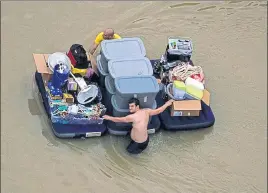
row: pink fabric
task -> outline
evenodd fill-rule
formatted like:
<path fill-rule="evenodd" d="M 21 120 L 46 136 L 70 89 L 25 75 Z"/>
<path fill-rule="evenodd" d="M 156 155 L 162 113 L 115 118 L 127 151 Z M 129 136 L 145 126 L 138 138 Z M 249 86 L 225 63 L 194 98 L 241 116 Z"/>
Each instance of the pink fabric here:
<path fill-rule="evenodd" d="M 85 76 L 86 77 L 90 79 L 93 75 L 94 74 L 94 70 L 92 68 L 88 68 Z"/>

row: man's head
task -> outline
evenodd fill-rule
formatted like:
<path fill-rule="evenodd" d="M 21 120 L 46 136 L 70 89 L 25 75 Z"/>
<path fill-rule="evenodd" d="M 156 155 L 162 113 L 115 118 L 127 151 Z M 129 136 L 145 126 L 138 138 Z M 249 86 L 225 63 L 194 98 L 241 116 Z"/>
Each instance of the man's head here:
<path fill-rule="evenodd" d="M 129 109 L 130 113 L 134 113 L 138 111 L 140 108 L 140 101 L 136 98 L 131 98 L 128 103 L 129 103 Z"/>
<path fill-rule="evenodd" d="M 105 40 L 113 39 L 114 35 L 114 30 L 112 28 L 108 28 L 104 30 L 103 37 Z"/>

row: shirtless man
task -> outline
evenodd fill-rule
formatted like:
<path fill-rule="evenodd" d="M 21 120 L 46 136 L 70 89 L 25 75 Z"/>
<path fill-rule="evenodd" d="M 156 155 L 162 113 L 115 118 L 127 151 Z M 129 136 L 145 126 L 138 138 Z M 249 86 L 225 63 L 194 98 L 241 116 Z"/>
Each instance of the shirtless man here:
<path fill-rule="evenodd" d="M 103 116 L 104 119 L 115 122 L 132 122 L 131 139 L 132 139 L 130 143 L 127 148 L 128 153 L 136 154 L 140 153 L 145 149 L 147 148 L 149 142 L 149 138 L 147 130 L 148 127 L 149 117 L 152 116 L 162 113 L 168 106 L 172 105 L 173 101 L 172 99 L 168 101 L 162 106 L 156 109 L 149 109 L 147 108 L 141 109 L 139 100 L 135 98 L 133 98 L 129 100 L 129 110 L 131 114 L 127 116 L 123 117 L 114 117 L 106 115 Z"/>

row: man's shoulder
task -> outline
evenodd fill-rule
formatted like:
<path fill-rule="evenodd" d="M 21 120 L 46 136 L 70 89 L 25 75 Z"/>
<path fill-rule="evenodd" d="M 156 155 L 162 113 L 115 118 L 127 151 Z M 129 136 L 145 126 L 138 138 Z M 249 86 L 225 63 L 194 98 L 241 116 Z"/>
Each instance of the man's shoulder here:
<path fill-rule="evenodd" d="M 114 35 L 114 39 L 121 39 L 121 35 L 120 37 L 119 35 L 115 33 Z"/>
<path fill-rule="evenodd" d="M 98 44 L 103 40 L 103 32 L 101 32 L 96 36 L 95 41 L 95 43 Z"/>

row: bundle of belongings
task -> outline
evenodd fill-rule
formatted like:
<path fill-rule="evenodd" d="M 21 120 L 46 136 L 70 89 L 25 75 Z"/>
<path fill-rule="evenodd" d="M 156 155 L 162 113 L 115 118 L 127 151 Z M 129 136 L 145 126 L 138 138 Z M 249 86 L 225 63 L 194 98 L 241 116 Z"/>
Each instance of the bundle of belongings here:
<path fill-rule="evenodd" d="M 53 123 L 70 124 L 100 124 L 104 121 L 100 117 L 104 115 L 106 111 L 105 106 L 101 103 L 102 97 L 101 91 L 96 80 L 94 82 L 94 72 L 91 67 L 87 54 L 82 45 L 74 44 L 71 47 L 68 53 L 57 52 L 48 56 L 47 63 L 48 67 L 52 72 L 47 84 L 44 85 L 47 92 L 47 97 L 49 102 L 51 113 L 51 119 Z"/>
<path fill-rule="evenodd" d="M 154 67 L 154 73 L 160 77 L 161 82 L 164 86 L 162 91 L 163 95 L 162 95 L 165 100 L 172 99 L 176 100 L 173 104 L 171 110 L 171 116 L 199 116 L 201 108 L 201 99 L 209 106 L 209 92 L 205 88 L 205 76 L 203 70 L 201 66 L 194 66 L 191 58 L 193 50 L 192 41 L 188 39 L 174 38 L 169 38 L 167 47 L 165 53 L 161 58 L 160 61 L 155 62 Z"/>

